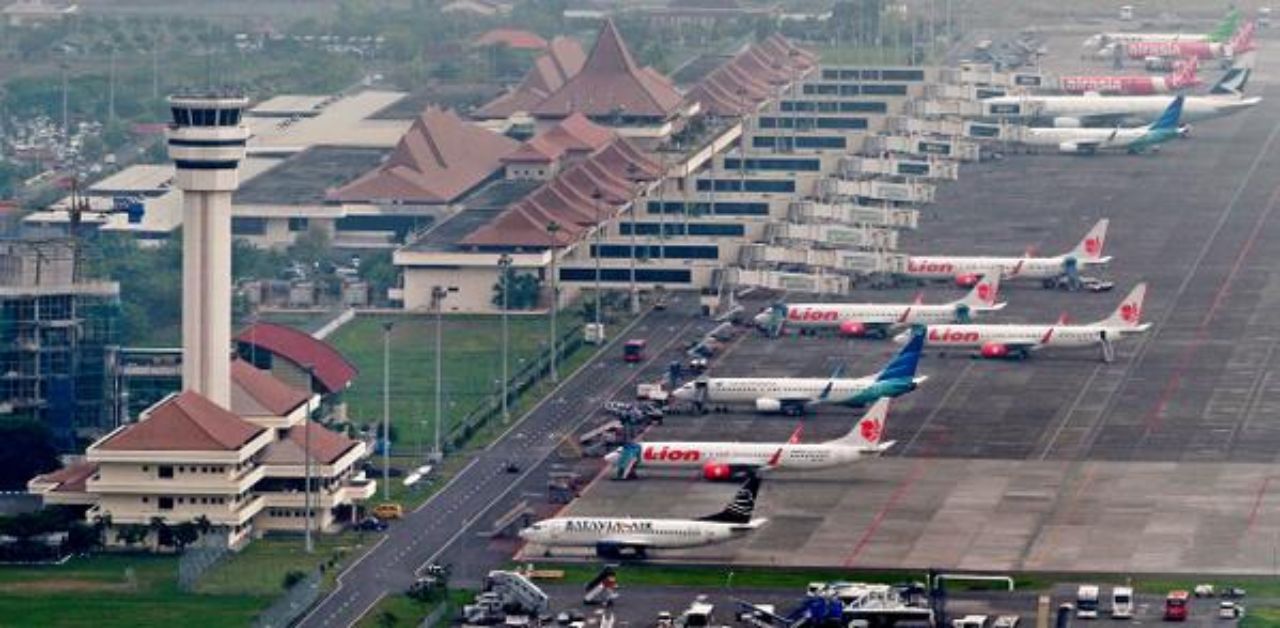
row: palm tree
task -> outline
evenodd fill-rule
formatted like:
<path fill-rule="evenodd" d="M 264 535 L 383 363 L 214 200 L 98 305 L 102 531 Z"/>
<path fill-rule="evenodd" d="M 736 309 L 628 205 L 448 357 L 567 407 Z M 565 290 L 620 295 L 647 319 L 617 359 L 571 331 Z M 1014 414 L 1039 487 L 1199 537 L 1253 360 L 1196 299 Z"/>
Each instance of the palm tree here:
<path fill-rule="evenodd" d="M 200 536 L 200 540 L 203 541 L 205 535 L 209 533 L 213 528 L 213 524 L 207 516 L 203 514 L 193 520 L 193 522 Z"/>
<path fill-rule="evenodd" d="M 106 536 L 107 532 L 112 526 L 112 515 L 108 512 L 103 512 L 93 517 L 93 528 L 98 536 L 100 545 L 106 546 Z"/>
<path fill-rule="evenodd" d="M 163 517 L 155 516 L 150 519 L 147 529 L 152 532 L 155 536 L 154 546 L 157 552 L 162 545 L 168 546 L 170 540 L 171 532 L 168 525 Z"/>

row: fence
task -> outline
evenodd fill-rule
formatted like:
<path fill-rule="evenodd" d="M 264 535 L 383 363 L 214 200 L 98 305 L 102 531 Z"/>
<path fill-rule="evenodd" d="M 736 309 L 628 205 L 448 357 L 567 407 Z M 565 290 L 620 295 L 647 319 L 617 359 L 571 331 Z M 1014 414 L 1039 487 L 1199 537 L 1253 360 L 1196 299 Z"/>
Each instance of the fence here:
<path fill-rule="evenodd" d="M 178 566 L 178 584 L 181 591 L 193 593 L 200 578 L 219 561 L 229 553 L 227 537 L 224 533 L 210 532 L 201 536 L 199 542 L 185 548 L 179 557 Z"/>
<path fill-rule="evenodd" d="M 267 609 L 258 616 L 253 624 L 254 628 L 284 628 L 291 625 L 316 602 L 321 592 L 321 571 L 317 569 L 312 571 L 308 576 L 290 588 Z"/>

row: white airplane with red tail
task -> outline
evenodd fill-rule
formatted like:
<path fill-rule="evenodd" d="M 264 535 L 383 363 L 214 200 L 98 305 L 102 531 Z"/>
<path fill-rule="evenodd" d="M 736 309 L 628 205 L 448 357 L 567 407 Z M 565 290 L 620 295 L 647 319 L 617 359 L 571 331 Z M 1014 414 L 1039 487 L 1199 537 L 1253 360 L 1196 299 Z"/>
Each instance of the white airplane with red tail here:
<path fill-rule="evenodd" d="M 628 443 L 604 457 L 614 468 L 614 479 L 630 479 L 635 477 L 637 468 L 701 469 L 703 478 L 712 481 L 723 481 L 774 470 L 817 470 L 848 464 L 879 455 L 894 445 L 894 441 L 883 441 L 890 399 L 882 398 L 872 405 L 848 433 L 837 439 L 821 443 L 798 443 L 795 436 L 785 443 L 697 442 L 648 442 Z"/>
<path fill-rule="evenodd" d="M 1202 84 L 1197 75 L 1198 61 L 1196 57 L 1191 57 L 1177 63 L 1173 72 L 1165 76 L 1125 75 L 1113 76 L 1064 76 L 1059 78 L 1058 87 L 1063 92 L 1071 94 L 1093 93 L 1107 95 L 1141 95 L 1168 94 L 1184 89 L 1195 87 Z"/>
<path fill-rule="evenodd" d="M 1046 287 L 1053 287 L 1060 277 L 1075 277 L 1082 267 L 1104 265 L 1112 259 L 1102 254 L 1105 243 L 1109 220 L 1105 218 L 1098 221 L 1071 251 L 1054 257 L 1034 257 L 1029 254 L 1019 257 L 965 256 L 912 256 L 908 258 L 904 277 L 925 280 L 952 280 L 962 287 L 970 287 L 977 283 L 982 275 L 990 271 L 999 270 L 1003 280 L 1031 279 L 1042 281 Z"/>
<path fill-rule="evenodd" d="M 1150 323 L 1141 323 L 1141 316 L 1147 285 L 1141 282 L 1125 297 L 1109 317 L 1091 324 L 1068 324 L 1065 316 L 1053 324 L 986 324 L 929 326 L 925 338 L 926 345 L 946 349 L 952 348 L 977 349 L 976 357 L 995 359 L 1026 359 L 1031 352 L 1047 348 L 1077 348 L 1101 346 L 1104 361 L 1111 362 L 1114 358 L 1113 342 L 1128 335 L 1146 332 L 1150 327 Z"/>
<path fill-rule="evenodd" d="M 822 303 L 774 304 L 757 315 L 754 321 L 760 328 L 775 334 L 785 327 L 800 329 L 836 329 L 841 336 L 886 338 L 894 332 L 910 325 L 958 322 L 969 322 L 972 313 L 995 311 L 1005 308 L 1006 303 L 996 301 L 1000 282 L 1000 272 L 990 272 L 984 274 L 964 298 L 946 304 L 924 304 L 919 296 L 914 303 Z"/>

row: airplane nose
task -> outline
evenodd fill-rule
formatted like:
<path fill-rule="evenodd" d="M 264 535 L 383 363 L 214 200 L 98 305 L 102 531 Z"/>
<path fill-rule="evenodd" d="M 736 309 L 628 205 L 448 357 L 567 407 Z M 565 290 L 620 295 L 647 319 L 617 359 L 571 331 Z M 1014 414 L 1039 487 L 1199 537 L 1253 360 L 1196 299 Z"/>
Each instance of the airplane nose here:
<path fill-rule="evenodd" d="M 518 536 L 522 539 L 527 541 L 532 540 L 533 532 L 531 528 L 525 528 L 518 531 Z"/>
<path fill-rule="evenodd" d="M 690 396 L 690 391 L 691 389 L 687 386 L 682 386 L 671 393 L 671 396 L 679 400 L 688 400 Z"/>

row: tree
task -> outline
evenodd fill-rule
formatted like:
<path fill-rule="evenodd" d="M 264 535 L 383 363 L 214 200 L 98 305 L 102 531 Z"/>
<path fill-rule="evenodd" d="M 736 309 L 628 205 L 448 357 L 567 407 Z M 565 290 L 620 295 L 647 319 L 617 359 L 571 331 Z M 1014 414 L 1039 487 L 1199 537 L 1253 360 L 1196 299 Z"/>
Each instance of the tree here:
<path fill-rule="evenodd" d="M 103 547 L 106 543 L 106 533 L 112 526 L 112 517 L 110 513 L 101 513 L 93 517 L 93 528 L 98 537 L 98 545 Z"/>
<path fill-rule="evenodd" d="M 0 421 L 0 490 L 16 491 L 25 490 L 27 482 L 34 476 L 58 469 L 61 465 L 58 459 L 52 432 L 40 421 L 23 419 Z"/>
<path fill-rule="evenodd" d="M 398 616 L 390 611 L 382 611 L 377 618 L 377 623 L 380 628 L 393 628 L 397 625 L 399 620 Z"/>
<path fill-rule="evenodd" d="M 291 589 L 306 578 L 305 572 L 298 570 L 289 570 L 284 576 L 282 583 L 282 587 L 287 590 Z"/>
<path fill-rule="evenodd" d="M 186 547 L 197 541 L 200 537 L 200 533 L 199 529 L 195 523 L 191 521 L 185 521 L 180 523 L 172 528 L 172 537 L 175 548 L 179 553 L 185 550 Z"/>
<path fill-rule="evenodd" d="M 313 225 L 304 233 L 299 235 L 289 249 L 289 256 L 293 259 L 306 265 L 310 268 L 314 268 L 322 262 L 328 261 L 332 251 L 331 241 L 328 232 L 317 226 Z"/>
<path fill-rule="evenodd" d="M 512 310 L 520 310 L 531 309 L 537 306 L 541 283 L 535 274 L 511 272 L 509 276 L 511 285 L 507 295 L 507 307 Z M 491 302 L 498 307 L 503 307 L 503 295 L 507 277 L 500 276 L 493 288 L 494 294 Z"/>
<path fill-rule="evenodd" d="M 173 547 L 175 543 L 172 529 L 163 517 L 156 516 L 151 518 L 149 523 L 146 527 L 149 531 L 155 534 L 155 545 L 157 549 L 164 547 Z"/>
<path fill-rule="evenodd" d="M 147 536 L 149 532 L 148 526 L 141 524 L 127 524 L 116 527 L 116 540 L 131 548 L 135 545 L 142 542 Z"/>
<path fill-rule="evenodd" d="M 94 528 L 82 522 L 73 522 L 67 531 L 67 536 L 63 544 L 62 548 L 65 553 L 75 555 L 88 553 L 101 546 L 102 538 Z"/>

